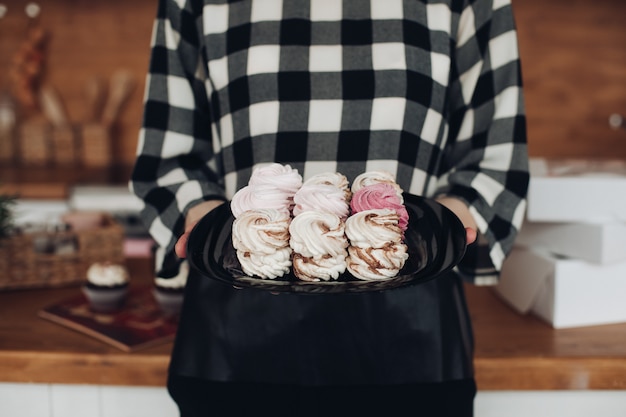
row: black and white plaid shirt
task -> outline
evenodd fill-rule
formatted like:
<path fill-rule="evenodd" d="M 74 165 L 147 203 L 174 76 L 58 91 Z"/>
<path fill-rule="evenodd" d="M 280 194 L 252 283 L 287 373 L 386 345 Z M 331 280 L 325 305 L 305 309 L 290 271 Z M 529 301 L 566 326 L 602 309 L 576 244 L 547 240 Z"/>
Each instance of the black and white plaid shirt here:
<path fill-rule="evenodd" d="M 152 56 L 147 83 L 145 112 L 131 188 L 147 204 L 142 214 L 160 248 L 157 264 L 160 276 L 174 275 L 178 262 L 172 248 L 183 229 L 185 212 L 200 201 L 217 198 L 228 199 L 246 184 L 255 165 L 277 161 L 298 169 L 305 179 L 316 173 L 338 171 L 351 179 L 364 171 L 383 169 L 396 174 L 398 183 L 408 192 L 429 197 L 445 194 L 467 201 L 480 229 L 479 243 L 471 245 L 458 271 L 467 279 L 479 284 L 495 284 L 501 264 L 510 249 L 523 217 L 528 179 L 525 120 L 516 34 L 510 0 L 161 0 L 152 38 Z"/>

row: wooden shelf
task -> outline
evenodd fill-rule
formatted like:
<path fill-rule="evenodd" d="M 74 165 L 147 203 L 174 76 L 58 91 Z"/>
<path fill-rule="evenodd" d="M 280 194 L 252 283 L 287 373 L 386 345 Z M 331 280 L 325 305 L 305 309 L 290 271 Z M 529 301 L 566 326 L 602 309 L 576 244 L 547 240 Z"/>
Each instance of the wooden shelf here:
<path fill-rule="evenodd" d="M 478 390 L 537 390 L 626 389 L 626 324 L 555 330 L 533 316 L 521 316 L 509 308 L 488 288 L 467 286 L 466 290 L 474 326 L 476 347 L 475 364 Z M 0 292 L 0 380 L 4 382 L 120 385 L 141 386 L 165 386 L 172 343 L 130 353 L 125 353 L 104 343 L 37 317 L 37 313 L 41 308 L 76 294 L 77 287 L 60 289 L 30 290 Z M 128 259 L 133 285 L 146 285 L 152 278 L 150 262 L 146 259 Z"/>

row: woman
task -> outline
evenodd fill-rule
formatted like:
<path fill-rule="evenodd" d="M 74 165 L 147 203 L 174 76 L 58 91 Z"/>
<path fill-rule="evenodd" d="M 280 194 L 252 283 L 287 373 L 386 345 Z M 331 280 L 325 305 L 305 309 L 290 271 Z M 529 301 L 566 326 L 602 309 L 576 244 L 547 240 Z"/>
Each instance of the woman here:
<path fill-rule="evenodd" d="M 335 296 L 274 295 L 256 290 L 237 290 L 191 273 L 186 289 L 184 305 L 170 368 L 169 389 L 183 416 L 262 414 L 264 409 L 275 415 L 320 415 L 372 413 L 449 416 L 471 416 L 476 389 L 473 376 L 471 328 L 463 294 L 462 280 L 480 284 L 494 284 L 521 222 L 528 182 L 526 138 L 520 68 L 511 3 L 507 0 L 416 1 L 412 0 L 319 0 L 187 1 L 161 0 L 155 25 L 143 123 L 131 188 L 145 202 L 144 219 L 159 246 L 156 272 L 161 276 L 175 276 L 184 254 L 188 233 L 198 220 L 246 184 L 254 167 L 276 161 L 298 169 L 305 179 L 320 172 L 340 172 L 352 180 L 362 172 L 380 169 L 392 172 L 404 191 L 438 200 L 453 211 L 467 228 L 468 249 L 455 271 L 425 284 L 384 292 Z"/>

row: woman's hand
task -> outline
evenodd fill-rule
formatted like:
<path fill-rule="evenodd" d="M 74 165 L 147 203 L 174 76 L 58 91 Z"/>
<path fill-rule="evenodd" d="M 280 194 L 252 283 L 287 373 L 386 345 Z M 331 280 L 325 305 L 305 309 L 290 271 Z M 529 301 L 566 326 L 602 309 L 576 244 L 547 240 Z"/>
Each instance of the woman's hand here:
<path fill-rule="evenodd" d="M 225 202 L 221 200 L 209 200 L 201 203 L 189 209 L 185 221 L 185 231 L 179 238 L 175 246 L 176 255 L 181 258 L 186 258 L 186 248 L 190 232 L 197 223 L 203 217 L 209 212 Z"/>
<path fill-rule="evenodd" d="M 469 245 L 475 241 L 477 237 L 477 225 L 475 220 L 469 209 L 465 203 L 457 198 L 445 196 L 437 198 L 436 201 L 451 210 L 461 221 L 465 227 L 467 244 Z"/>

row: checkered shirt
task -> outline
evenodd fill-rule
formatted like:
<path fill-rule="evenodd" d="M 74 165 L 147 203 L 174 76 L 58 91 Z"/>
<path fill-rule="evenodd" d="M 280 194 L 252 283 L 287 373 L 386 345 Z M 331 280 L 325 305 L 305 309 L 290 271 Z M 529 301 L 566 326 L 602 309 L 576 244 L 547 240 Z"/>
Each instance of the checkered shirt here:
<path fill-rule="evenodd" d="M 383 169 L 394 173 L 400 186 L 410 193 L 431 197 L 447 194 L 467 202 L 480 231 L 478 242 L 470 246 L 457 270 L 466 280 L 479 284 L 495 284 L 502 263 L 512 244 L 523 217 L 528 178 L 525 120 L 516 32 L 510 0 L 241 0 L 160 0 L 152 38 L 151 60 L 146 86 L 145 109 L 131 189 L 146 203 L 142 215 L 159 248 L 156 267 L 160 276 L 175 276 L 179 263 L 172 249 L 183 229 L 185 212 L 196 203 L 217 198 L 226 200 L 247 183 L 253 169 L 261 163 L 276 162 L 292 165 L 306 178 L 321 172 L 339 172 L 351 179 L 365 171 Z"/>

